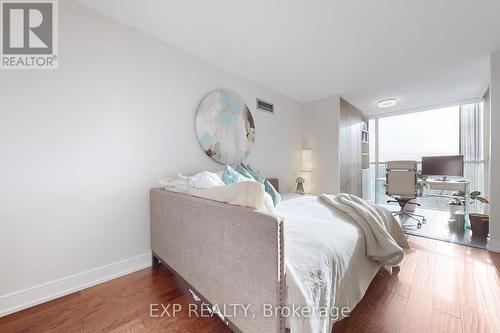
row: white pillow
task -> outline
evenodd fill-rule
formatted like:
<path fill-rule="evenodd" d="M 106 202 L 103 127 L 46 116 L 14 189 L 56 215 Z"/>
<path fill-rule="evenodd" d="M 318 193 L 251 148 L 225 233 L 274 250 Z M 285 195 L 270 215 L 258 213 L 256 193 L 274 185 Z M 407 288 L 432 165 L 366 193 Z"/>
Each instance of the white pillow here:
<path fill-rule="evenodd" d="M 217 186 L 223 186 L 225 185 L 221 178 L 215 173 L 207 171 L 203 171 L 191 177 L 190 178 L 190 187 L 201 189 L 209 188 Z"/>
<path fill-rule="evenodd" d="M 216 201 L 223 202 L 235 205 L 249 207 L 257 210 L 266 211 L 264 196 L 265 192 L 258 182 L 237 182 L 239 183 L 234 183 L 224 186 L 219 186 L 203 189 L 199 189 L 191 188 L 190 191 L 191 195 Z"/>
<path fill-rule="evenodd" d="M 166 190 L 172 191 L 176 192 L 187 193 L 189 192 L 190 184 L 190 177 L 182 176 L 180 173 L 178 176 L 172 177 L 167 177 L 163 178 L 158 181 L 159 185 L 163 187 Z"/>
<path fill-rule="evenodd" d="M 276 215 L 277 213 L 276 209 L 273 202 L 272 198 L 270 194 L 265 192 L 264 195 L 264 201 L 265 211 L 268 213 Z"/>

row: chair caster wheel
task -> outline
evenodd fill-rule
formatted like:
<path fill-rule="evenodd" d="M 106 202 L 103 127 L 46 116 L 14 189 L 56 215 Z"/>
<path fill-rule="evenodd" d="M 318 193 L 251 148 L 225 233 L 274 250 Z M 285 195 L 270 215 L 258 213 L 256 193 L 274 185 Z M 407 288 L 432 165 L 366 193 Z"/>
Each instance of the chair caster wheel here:
<path fill-rule="evenodd" d="M 418 222 L 417 225 L 418 228 L 420 229 L 422 227 L 422 223 Z"/>
<path fill-rule="evenodd" d="M 426 223 L 426 219 L 422 219 L 422 223 L 425 224 Z"/>

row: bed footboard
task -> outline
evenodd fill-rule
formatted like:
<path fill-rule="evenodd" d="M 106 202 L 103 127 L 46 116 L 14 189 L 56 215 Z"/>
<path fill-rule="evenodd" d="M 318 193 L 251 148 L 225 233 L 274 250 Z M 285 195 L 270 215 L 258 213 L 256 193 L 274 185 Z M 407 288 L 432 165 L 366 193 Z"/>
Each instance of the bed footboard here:
<path fill-rule="evenodd" d="M 283 249 L 283 221 L 277 217 L 254 211 L 250 209 L 158 189 L 152 189 L 150 193 L 151 213 L 151 246 L 154 253 L 178 274 L 210 303 L 226 310 L 230 315 L 225 318 L 241 332 L 285 332 L 285 322 L 279 311 L 272 311 L 278 315 L 268 316 L 270 305 L 275 310 L 285 306 L 284 254 Z"/>

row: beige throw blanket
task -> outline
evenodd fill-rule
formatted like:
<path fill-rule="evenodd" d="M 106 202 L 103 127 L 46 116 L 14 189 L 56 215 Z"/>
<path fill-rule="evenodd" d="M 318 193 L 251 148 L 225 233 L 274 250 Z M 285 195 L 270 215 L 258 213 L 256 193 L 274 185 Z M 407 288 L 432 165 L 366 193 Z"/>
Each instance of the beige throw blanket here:
<path fill-rule="evenodd" d="M 404 249 L 410 248 L 408 242 L 400 225 L 391 213 L 386 209 L 378 205 L 370 203 L 354 195 L 343 193 L 335 195 L 323 194 L 321 197 L 325 202 L 347 214 L 359 225 L 365 235 L 366 249 L 366 255 L 370 258 L 384 266 L 396 266 L 401 262 L 404 256 Z"/>

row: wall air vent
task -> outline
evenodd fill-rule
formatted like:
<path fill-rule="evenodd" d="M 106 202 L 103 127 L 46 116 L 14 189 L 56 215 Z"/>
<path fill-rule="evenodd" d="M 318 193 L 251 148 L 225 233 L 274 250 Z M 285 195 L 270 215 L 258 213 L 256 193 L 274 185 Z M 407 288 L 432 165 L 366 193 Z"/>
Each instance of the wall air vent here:
<path fill-rule="evenodd" d="M 259 99 L 257 99 L 257 109 L 260 110 L 265 111 L 270 113 L 274 113 L 274 106 L 272 103 Z"/>

